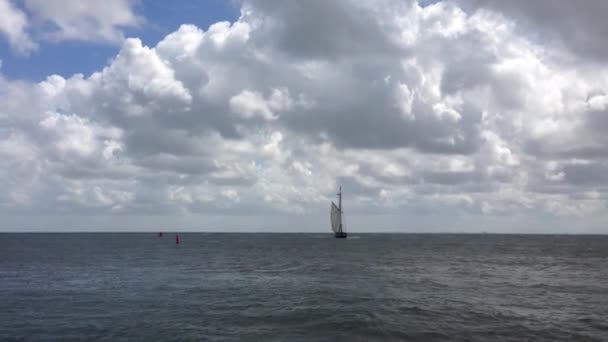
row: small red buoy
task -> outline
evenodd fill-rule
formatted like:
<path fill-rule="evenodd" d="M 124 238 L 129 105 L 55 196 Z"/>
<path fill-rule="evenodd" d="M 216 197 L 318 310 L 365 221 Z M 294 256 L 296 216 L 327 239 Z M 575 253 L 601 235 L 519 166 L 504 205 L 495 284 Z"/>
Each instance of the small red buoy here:
<path fill-rule="evenodd" d="M 176 234 L 175 239 L 175 243 L 178 244 L 180 243 L 179 236 L 180 235 Z"/>

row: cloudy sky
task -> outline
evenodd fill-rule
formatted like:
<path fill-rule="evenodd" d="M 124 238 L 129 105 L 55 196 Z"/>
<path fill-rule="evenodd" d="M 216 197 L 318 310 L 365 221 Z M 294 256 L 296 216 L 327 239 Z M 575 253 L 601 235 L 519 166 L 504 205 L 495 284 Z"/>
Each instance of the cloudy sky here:
<path fill-rule="evenodd" d="M 343 186 L 347 230 L 353 231 L 444 232 L 608 233 L 608 23 L 608 1 L 528 0 L 380 1 L 346 0 L 140 1 L 0 0 L 0 231 L 65 230 L 175 230 L 329 232 L 329 208 L 339 185 Z"/>

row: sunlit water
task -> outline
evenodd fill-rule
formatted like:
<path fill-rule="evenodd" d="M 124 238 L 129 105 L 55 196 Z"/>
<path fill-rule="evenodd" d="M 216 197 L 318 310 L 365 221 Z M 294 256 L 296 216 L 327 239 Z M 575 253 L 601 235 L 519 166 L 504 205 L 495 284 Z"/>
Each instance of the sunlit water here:
<path fill-rule="evenodd" d="M 158 239 L 154 234 L 0 234 L 0 341 L 72 341 L 88 340 L 111 341 L 243 341 L 608 341 L 608 237 L 578 236 L 423 235 L 360 235 L 353 239 L 333 239 L 330 234 L 181 234 L 181 244 L 176 247 L 172 233 Z"/>

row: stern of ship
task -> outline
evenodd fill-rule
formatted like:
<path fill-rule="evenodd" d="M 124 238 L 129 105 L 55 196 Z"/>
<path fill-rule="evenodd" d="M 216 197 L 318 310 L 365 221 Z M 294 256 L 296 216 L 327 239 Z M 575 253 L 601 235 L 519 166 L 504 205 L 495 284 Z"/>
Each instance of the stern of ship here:
<path fill-rule="evenodd" d="M 347 238 L 347 233 L 345 232 L 335 232 L 335 233 L 334 237 L 337 238 Z"/>

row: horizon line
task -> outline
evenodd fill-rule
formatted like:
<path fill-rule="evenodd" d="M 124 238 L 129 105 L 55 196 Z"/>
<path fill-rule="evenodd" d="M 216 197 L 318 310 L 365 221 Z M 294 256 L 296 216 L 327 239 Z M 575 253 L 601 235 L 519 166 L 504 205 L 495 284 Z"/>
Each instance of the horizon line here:
<path fill-rule="evenodd" d="M 157 234 L 160 232 L 169 234 L 174 233 L 211 234 L 288 234 L 293 235 L 300 234 L 304 235 L 319 234 L 323 234 L 332 235 L 332 233 L 322 232 L 293 232 L 271 231 L 202 231 L 186 230 L 182 231 L 172 230 L 163 231 L 159 230 L 141 231 L 130 230 L 124 231 L 104 231 L 100 230 L 84 231 L 65 231 L 53 230 L 45 231 L 28 230 L 24 231 L 0 231 L 0 234 Z M 583 232 L 579 233 L 563 232 L 556 233 L 548 232 L 543 233 L 525 232 L 451 232 L 447 231 L 431 232 L 424 232 L 414 231 L 410 232 L 388 231 L 378 231 L 374 232 L 368 231 L 363 232 L 348 232 L 349 235 L 370 235 L 374 234 L 395 235 L 517 235 L 540 236 L 608 236 L 608 233 L 587 233 Z"/>

